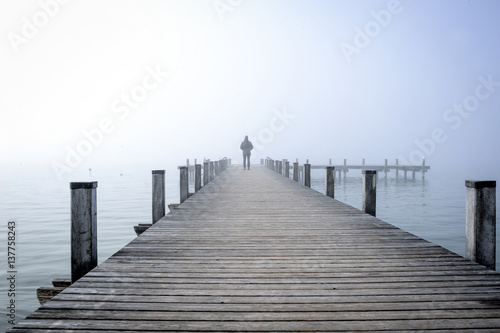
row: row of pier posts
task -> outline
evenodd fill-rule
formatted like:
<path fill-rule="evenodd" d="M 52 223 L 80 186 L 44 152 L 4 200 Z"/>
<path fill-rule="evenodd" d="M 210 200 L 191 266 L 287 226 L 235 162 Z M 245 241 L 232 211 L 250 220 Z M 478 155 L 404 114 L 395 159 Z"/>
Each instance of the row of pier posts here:
<path fill-rule="evenodd" d="M 363 211 L 371 215 L 376 216 L 376 188 L 377 170 L 362 170 L 363 180 L 363 202 L 362 200 Z M 288 178 L 289 178 L 289 164 L 288 160 L 275 160 L 267 158 L 265 162 L 266 167 Z M 325 180 L 326 187 L 325 192 L 327 196 L 334 198 L 335 168 L 334 166 L 326 166 L 326 182 Z M 311 165 L 307 159 L 306 162 L 303 166 L 303 185 L 311 188 Z M 299 163 L 295 162 L 293 165 L 293 180 L 299 182 Z M 286 167 L 283 169 L 283 164 Z"/>
<path fill-rule="evenodd" d="M 423 157 L 421 166 L 413 165 L 399 165 L 399 159 L 395 159 L 395 165 L 388 165 L 388 159 L 385 159 L 383 165 L 377 166 L 377 170 L 384 173 L 385 178 L 386 180 L 390 169 L 394 169 L 395 173 L 396 179 L 399 178 L 399 171 L 404 171 L 404 179 L 407 179 L 407 173 L 412 171 L 412 179 L 415 180 L 415 175 L 419 170 L 422 174 L 422 179 L 424 180 L 428 167 L 425 162 L 425 158 Z M 365 165 L 365 160 L 363 157 L 361 165 L 347 165 L 347 159 L 344 159 L 342 165 L 339 165 L 336 171 L 340 180 L 342 180 L 342 173 L 345 180 L 346 179 L 346 175 L 350 168 L 360 169 L 362 170 Z M 275 167 L 278 172 L 281 167 L 285 170 L 284 159 L 282 163 L 280 160 L 275 161 L 269 158 L 268 158 L 265 160 L 261 158 L 261 164 L 268 166 L 267 164 L 271 162 L 276 163 Z M 329 166 L 332 166 L 332 160 L 330 157 L 329 162 Z M 375 167 L 372 164 L 371 168 Z"/>
<path fill-rule="evenodd" d="M 97 266 L 98 261 L 97 254 L 97 190 L 98 184 L 95 180 L 94 182 L 74 182 L 70 183 L 71 195 L 71 280 L 73 283 Z M 165 216 L 166 209 L 165 192 L 165 170 L 152 170 L 152 224 L 141 224 L 146 227 L 150 226 Z M 224 158 L 217 161 L 212 161 L 208 160 L 203 163 L 203 185 L 207 184 L 226 169 L 230 164 L 230 159 Z M 180 166 L 180 203 L 184 202 L 191 195 L 189 192 L 189 185 L 188 166 Z M 202 177 L 202 168 L 200 164 L 194 165 L 194 184 L 195 192 L 199 191 L 202 187 L 201 183 Z"/>
<path fill-rule="evenodd" d="M 208 160 L 204 161 L 203 166 L 203 187 L 211 181 L 221 173 L 227 169 L 231 162 L 231 159 L 224 158 L 217 161 L 212 161 Z M 190 169 L 189 165 L 179 167 L 180 175 L 180 203 L 182 203 L 186 200 L 192 195 L 189 191 L 189 179 Z M 199 191 L 202 187 L 202 168 L 201 164 L 194 164 L 194 187 L 195 193 Z"/>
<path fill-rule="evenodd" d="M 474 181 L 468 180 L 465 182 L 466 190 L 466 258 L 481 264 L 491 269 L 495 270 L 496 254 L 496 181 Z M 377 170 L 362 170 L 362 210 L 366 213 L 376 217 L 376 194 Z M 285 164 L 285 170 L 289 170 L 289 165 L 287 160 L 280 161 L 267 158 L 264 163 L 267 168 L 285 176 L 289 179 L 289 173 L 283 171 L 282 165 Z M 334 199 L 335 166 L 326 166 L 326 195 Z M 311 165 L 308 160 L 303 166 L 303 175 L 304 181 L 303 185 L 311 188 Z M 298 161 L 293 164 L 293 180 L 298 182 L 299 166 Z M 423 173 L 425 169 L 425 159 L 423 165 Z"/>

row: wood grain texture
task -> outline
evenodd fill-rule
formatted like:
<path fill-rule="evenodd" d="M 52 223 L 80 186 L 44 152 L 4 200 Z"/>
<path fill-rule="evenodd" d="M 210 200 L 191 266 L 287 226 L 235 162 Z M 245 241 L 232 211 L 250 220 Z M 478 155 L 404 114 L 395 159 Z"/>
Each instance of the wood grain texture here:
<path fill-rule="evenodd" d="M 447 250 L 295 182 L 267 169 L 257 166 L 248 172 L 234 166 L 221 174 L 110 258 L 48 302 L 11 330 L 11 332 L 219 332 L 350 332 L 354 331 L 389 332 L 435 331 L 440 332 L 492 332 L 500 330 L 500 275 Z"/>

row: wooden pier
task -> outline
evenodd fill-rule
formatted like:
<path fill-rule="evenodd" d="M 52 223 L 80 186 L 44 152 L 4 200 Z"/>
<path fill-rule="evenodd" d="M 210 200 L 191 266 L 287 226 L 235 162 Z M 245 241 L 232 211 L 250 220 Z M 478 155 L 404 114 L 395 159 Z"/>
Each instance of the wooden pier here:
<path fill-rule="evenodd" d="M 246 172 L 240 166 L 231 166 L 114 255 L 70 286 L 12 329 L 11 333 L 30 332 L 242 332 L 336 332 L 349 331 L 392 332 L 429 331 L 452 332 L 500 332 L 500 275 L 493 271 L 300 184 L 266 168 L 257 166 Z"/>
<path fill-rule="evenodd" d="M 385 178 L 387 178 L 387 174 L 392 171 L 395 171 L 395 177 L 398 178 L 401 171 L 404 175 L 404 179 L 407 179 L 407 173 L 412 172 L 412 179 L 415 179 L 415 173 L 420 172 L 423 179 L 425 178 L 425 174 L 430 170 L 430 166 L 425 164 L 425 159 L 423 159 L 421 165 L 400 164 L 398 159 L 395 160 L 395 164 L 389 164 L 386 158 L 384 164 L 366 164 L 364 159 L 362 160 L 362 164 L 347 164 L 347 159 L 344 159 L 343 164 L 332 164 L 331 158 L 329 164 L 311 164 L 311 169 L 321 169 L 323 170 L 327 167 L 335 167 L 335 171 L 338 175 L 339 179 L 342 179 L 342 174 L 346 179 L 346 174 L 351 170 L 373 170 L 384 173 Z M 269 163 L 281 163 L 281 165 L 284 169 L 284 163 L 280 160 L 274 160 L 270 158 L 265 159 L 261 159 L 260 165 L 266 165 Z M 303 169 L 303 165 L 299 165 L 299 171 L 302 175 Z M 289 162 L 289 169 L 293 169 L 293 164 Z M 305 163 L 309 163 L 308 159 Z"/>

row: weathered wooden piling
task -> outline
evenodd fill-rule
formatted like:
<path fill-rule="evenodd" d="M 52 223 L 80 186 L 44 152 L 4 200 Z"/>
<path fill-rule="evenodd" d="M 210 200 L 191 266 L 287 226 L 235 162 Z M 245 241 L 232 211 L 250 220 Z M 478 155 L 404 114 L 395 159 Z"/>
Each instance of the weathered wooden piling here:
<path fill-rule="evenodd" d="M 153 224 L 165 216 L 166 207 L 165 196 L 165 170 L 153 170 L 152 173 L 152 222 Z"/>
<path fill-rule="evenodd" d="M 385 159 L 384 166 L 384 176 L 386 180 L 387 178 L 387 174 L 389 170 L 388 167 L 388 161 L 389 160 Z"/>
<path fill-rule="evenodd" d="M 373 216 L 376 216 L 376 187 L 377 171 L 373 170 L 362 170 L 362 185 L 363 189 L 362 200 L 362 209 L 364 212 Z"/>
<path fill-rule="evenodd" d="M 483 265 L 491 269 L 495 270 L 496 253 L 496 181 L 474 181 L 468 180 L 465 182 L 466 188 L 466 258 Z"/>
<path fill-rule="evenodd" d="M 210 175 L 209 166 L 209 162 L 207 161 L 206 160 L 203 164 L 203 186 L 207 185 L 209 181 L 209 173 Z"/>
<path fill-rule="evenodd" d="M 425 165 L 425 156 L 422 160 L 422 171 L 421 169 L 422 176 L 422 180 L 426 179 L 425 178 L 425 174 L 426 170 Z"/>
<path fill-rule="evenodd" d="M 188 170 L 188 166 L 181 166 L 179 167 L 180 173 L 180 203 L 182 203 L 188 198 L 189 194 L 189 189 Z"/>
<path fill-rule="evenodd" d="M 344 181 L 346 178 L 346 174 L 348 170 L 347 167 L 347 161 L 348 160 L 344 159 L 344 166 L 342 172 L 343 170 L 344 177 Z"/>
<path fill-rule="evenodd" d="M 293 180 L 297 182 L 299 181 L 299 164 L 298 162 L 294 162 L 293 165 Z"/>
<path fill-rule="evenodd" d="M 331 166 L 327 166 L 326 169 L 326 195 L 332 198 L 334 198 L 334 187 L 335 171 L 335 167 Z"/>
<path fill-rule="evenodd" d="M 309 163 L 305 163 L 307 164 L 304 164 L 304 175 L 303 173 L 304 179 L 304 185 L 308 187 L 311 187 L 311 166 Z"/>
<path fill-rule="evenodd" d="M 212 181 L 215 177 L 215 175 L 214 162 L 212 161 L 209 162 L 210 166 L 209 181 Z"/>
<path fill-rule="evenodd" d="M 75 282 L 95 267 L 97 266 L 98 259 L 97 248 L 97 200 L 96 189 L 99 183 L 95 182 L 70 182 L 71 196 L 71 282 Z"/>
<path fill-rule="evenodd" d="M 201 188 L 201 164 L 195 164 L 195 192 L 198 192 Z"/>

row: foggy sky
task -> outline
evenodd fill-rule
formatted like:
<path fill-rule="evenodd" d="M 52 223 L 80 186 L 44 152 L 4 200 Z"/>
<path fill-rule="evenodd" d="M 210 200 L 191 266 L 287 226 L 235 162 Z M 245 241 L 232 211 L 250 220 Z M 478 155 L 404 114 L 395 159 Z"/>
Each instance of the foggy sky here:
<path fill-rule="evenodd" d="M 420 163 L 422 157 L 435 168 L 460 167 L 487 173 L 499 167 L 500 118 L 500 45 L 498 41 L 500 5 L 498 1 L 417 0 L 317 1 L 266 0 L 82 1 L 41 0 L 2 2 L 0 10 L 1 43 L 0 168 L 35 168 L 68 176 L 90 168 L 114 168 L 128 166 L 147 170 L 182 164 L 187 159 L 229 157 L 240 163 L 239 144 L 247 134 L 254 143 L 253 161 L 262 157 L 310 159 L 311 163 L 326 163 L 330 157 L 337 163 L 366 159 L 368 163 L 383 163 L 384 158 Z"/>

